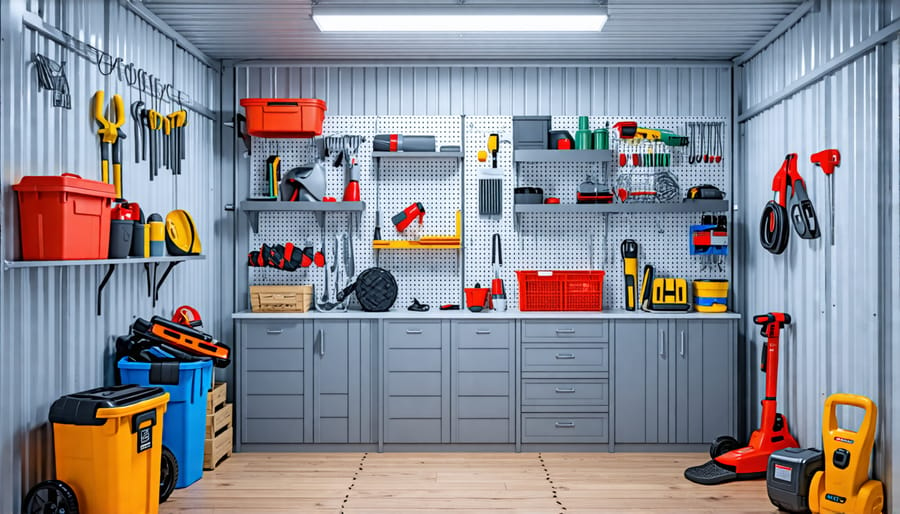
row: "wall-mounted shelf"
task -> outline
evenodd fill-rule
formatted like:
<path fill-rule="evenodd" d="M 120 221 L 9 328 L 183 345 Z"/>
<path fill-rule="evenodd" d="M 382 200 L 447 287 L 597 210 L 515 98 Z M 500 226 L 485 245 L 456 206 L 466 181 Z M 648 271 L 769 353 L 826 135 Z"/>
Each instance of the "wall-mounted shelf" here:
<path fill-rule="evenodd" d="M 463 158 L 464 154 L 463 152 L 397 152 L 373 151 L 371 155 L 372 158 L 423 159 L 446 158 L 452 158 L 459 159 Z"/>
<path fill-rule="evenodd" d="M 623 203 L 601 204 L 515 204 L 514 209 L 515 214 L 528 213 L 599 213 L 604 214 L 627 213 L 676 213 L 699 212 L 723 212 L 729 210 L 729 202 L 725 200 L 694 200 L 689 202 L 675 203 Z"/>
<path fill-rule="evenodd" d="M 578 162 L 611 162 L 613 153 L 609 150 L 553 150 L 525 149 L 525 150 L 514 150 L 514 162 L 563 162 L 567 163 Z"/>
<path fill-rule="evenodd" d="M 240 203 L 240 210 L 248 215 L 251 227 L 254 233 L 258 232 L 260 212 L 311 212 L 316 213 L 320 227 L 324 226 L 324 217 L 326 212 L 337 212 L 360 213 L 364 211 L 366 207 L 365 202 L 292 202 L 272 200 L 245 200 Z"/>
<path fill-rule="evenodd" d="M 148 296 L 152 298 L 154 308 L 158 299 L 158 292 L 175 266 L 180 262 L 194 260 L 206 260 L 206 255 L 193 255 L 189 256 L 167 256 L 143 258 L 138 257 L 114 259 L 70 260 L 44 261 L 13 261 L 3 260 L 3 269 L 18 269 L 104 265 L 109 266 L 97 289 L 97 316 L 102 315 L 102 294 L 104 289 L 119 265 L 143 264 L 147 275 Z M 168 264 L 159 281 L 155 280 L 159 264 Z M 152 279 L 150 265 L 153 265 Z"/>
<path fill-rule="evenodd" d="M 373 240 L 372 248 L 376 250 L 389 249 L 430 249 L 434 250 L 447 249 L 458 249 L 462 248 L 462 228 L 461 211 L 456 211 L 456 233 L 452 235 L 422 236 L 419 240 Z"/>

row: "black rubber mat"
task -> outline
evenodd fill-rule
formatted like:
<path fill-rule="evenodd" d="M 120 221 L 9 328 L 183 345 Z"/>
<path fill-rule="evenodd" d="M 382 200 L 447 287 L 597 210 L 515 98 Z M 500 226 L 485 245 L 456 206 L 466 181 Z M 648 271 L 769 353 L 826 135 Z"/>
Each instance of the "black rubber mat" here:
<path fill-rule="evenodd" d="M 737 480 L 740 478 L 736 472 L 721 467 L 715 460 L 711 460 L 702 465 L 689 468 L 685 470 L 684 477 L 689 480 L 696 483 L 706 485 L 714 485 Z"/>

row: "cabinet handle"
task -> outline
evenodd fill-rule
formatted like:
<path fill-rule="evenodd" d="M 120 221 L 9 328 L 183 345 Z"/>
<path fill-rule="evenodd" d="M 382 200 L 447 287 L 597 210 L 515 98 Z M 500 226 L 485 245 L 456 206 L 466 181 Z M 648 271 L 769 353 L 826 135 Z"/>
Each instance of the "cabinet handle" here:
<path fill-rule="evenodd" d="M 267 335 L 278 335 L 283 334 L 284 330 L 285 329 L 267 329 L 266 332 Z"/>
<path fill-rule="evenodd" d="M 319 340 L 319 351 L 320 357 L 324 357 L 325 355 L 325 346 L 324 331 L 320 328 L 318 332 Z"/>
<path fill-rule="evenodd" d="M 568 360 L 575 359 L 575 354 L 571 353 L 557 353 L 555 356 L 556 359 L 563 360 Z"/>
<path fill-rule="evenodd" d="M 681 357 L 685 357 L 685 333 L 683 329 L 680 333 L 680 347 L 679 352 Z"/>
<path fill-rule="evenodd" d="M 661 333 L 660 331 L 659 344 L 659 356 L 661 357 L 665 357 L 665 349 L 666 341 L 665 343 L 666 336 L 666 332 L 662 331 Z"/>
<path fill-rule="evenodd" d="M 575 393 L 576 391 L 577 390 L 573 387 L 567 388 L 560 388 L 559 387 L 555 388 L 555 393 Z"/>
<path fill-rule="evenodd" d="M 422 330 L 420 329 L 407 329 L 406 332 L 406 334 L 411 335 L 420 335 L 422 334 Z"/>
<path fill-rule="evenodd" d="M 482 329 L 480 330 L 476 330 L 476 334 L 479 335 L 489 335 L 493 332 L 490 330 L 486 329 Z"/>
<path fill-rule="evenodd" d="M 575 331 L 576 332 L 574 328 L 557 328 L 556 331 L 557 334 L 575 334 Z"/>
<path fill-rule="evenodd" d="M 575 427 L 575 423 L 571 421 L 566 421 L 568 422 L 557 422 L 555 423 L 555 427 L 560 428 L 573 428 Z"/>

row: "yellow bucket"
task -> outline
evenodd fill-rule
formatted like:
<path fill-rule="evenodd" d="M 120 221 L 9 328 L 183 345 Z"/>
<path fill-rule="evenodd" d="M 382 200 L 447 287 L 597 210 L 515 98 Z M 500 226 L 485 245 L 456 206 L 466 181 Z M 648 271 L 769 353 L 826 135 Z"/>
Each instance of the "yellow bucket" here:
<path fill-rule="evenodd" d="M 697 312 L 706 313 L 718 313 L 727 311 L 727 302 L 729 282 L 726 280 L 695 280 L 693 283 L 694 303 L 694 307 Z"/>

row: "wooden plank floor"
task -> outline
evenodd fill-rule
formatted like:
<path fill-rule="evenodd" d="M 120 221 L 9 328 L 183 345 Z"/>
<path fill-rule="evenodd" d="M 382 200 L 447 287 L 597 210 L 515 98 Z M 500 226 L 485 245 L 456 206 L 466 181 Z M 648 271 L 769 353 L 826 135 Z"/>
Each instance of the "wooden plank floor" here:
<path fill-rule="evenodd" d="M 681 476 L 685 468 L 709 460 L 705 454 L 591 453 L 316 453 L 236 453 L 215 471 L 205 473 L 202 480 L 186 489 L 176 491 L 160 509 L 160 514 L 241 514 L 330 513 L 365 514 L 449 512 L 466 513 L 592 514 L 611 513 L 775 513 L 767 498 L 764 481 L 740 482 L 715 486 L 702 486 L 690 483 Z"/>

